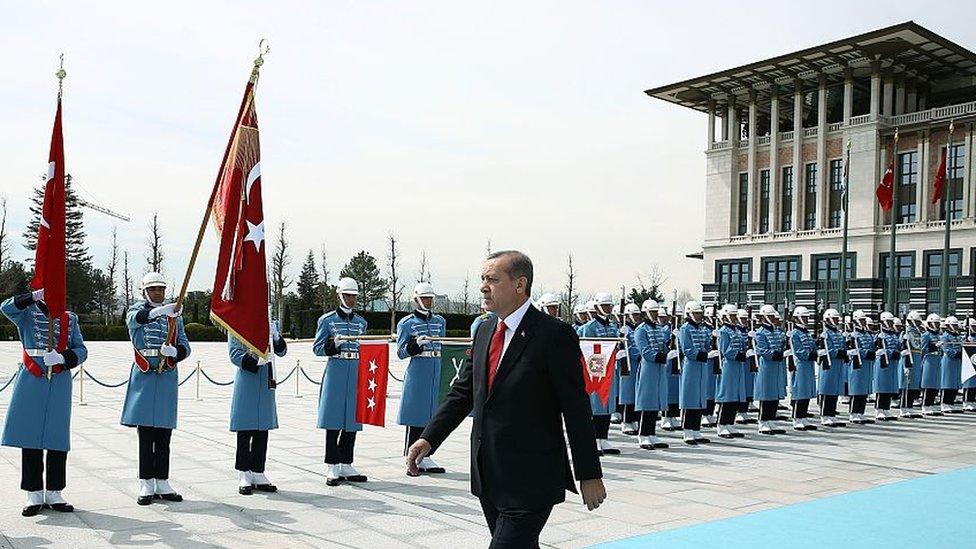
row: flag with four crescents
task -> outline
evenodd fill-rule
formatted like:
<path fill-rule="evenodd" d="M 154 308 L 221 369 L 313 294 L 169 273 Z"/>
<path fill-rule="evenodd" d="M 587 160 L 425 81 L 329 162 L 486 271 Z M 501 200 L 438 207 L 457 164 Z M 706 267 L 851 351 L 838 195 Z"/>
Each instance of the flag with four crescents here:
<path fill-rule="evenodd" d="M 385 426 L 385 417 L 389 363 L 389 344 L 385 341 L 361 341 L 359 347 L 358 379 L 356 411 L 356 422 L 366 424 L 382 427 Z"/>
<path fill-rule="evenodd" d="M 246 87 L 243 100 L 214 186 L 211 215 L 220 243 L 216 272 L 211 301 L 211 316 L 214 322 L 234 336 L 256 355 L 267 358 L 270 348 L 268 290 L 261 181 L 259 133 L 255 105 L 255 91 L 256 77 L 252 76 Z"/>

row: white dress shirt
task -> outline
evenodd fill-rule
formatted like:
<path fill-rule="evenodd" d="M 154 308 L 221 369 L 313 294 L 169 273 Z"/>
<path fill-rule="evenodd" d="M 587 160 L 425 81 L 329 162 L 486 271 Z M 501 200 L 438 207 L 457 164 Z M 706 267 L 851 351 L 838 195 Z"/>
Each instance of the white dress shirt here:
<path fill-rule="evenodd" d="M 503 359 L 506 352 L 527 310 L 532 304 L 531 299 L 527 299 L 522 305 L 508 316 L 501 320 L 506 326 L 506 330 L 504 336 L 504 343 L 500 361 Z"/>

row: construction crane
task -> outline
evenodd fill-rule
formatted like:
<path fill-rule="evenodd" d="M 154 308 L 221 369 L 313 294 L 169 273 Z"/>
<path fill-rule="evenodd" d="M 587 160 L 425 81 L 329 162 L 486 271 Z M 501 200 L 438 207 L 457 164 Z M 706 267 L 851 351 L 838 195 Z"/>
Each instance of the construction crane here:
<path fill-rule="evenodd" d="M 89 195 L 88 199 L 78 196 L 77 201 L 80 206 L 87 208 L 126 222 L 130 222 L 130 217 L 126 215 L 111 210 L 95 202 L 93 198 L 88 193 L 82 189 L 75 189 Z M 71 174 L 66 174 L 65 178 L 67 186 L 71 184 L 73 180 Z M 48 176 L 45 174 L 41 176 L 41 180 L 46 181 Z"/>

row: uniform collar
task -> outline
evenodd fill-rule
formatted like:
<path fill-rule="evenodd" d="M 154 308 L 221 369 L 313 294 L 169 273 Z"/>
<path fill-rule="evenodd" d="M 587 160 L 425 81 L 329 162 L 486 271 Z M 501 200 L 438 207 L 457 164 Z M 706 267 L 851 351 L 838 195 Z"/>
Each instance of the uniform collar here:
<path fill-rule="evenodd" d="M 431 320 L 433 313 L 429 311 L 425 313 L 420 311 L 419 309 L 415 309 L 413 313 L 419 319 L 427 321 Z"/>
<path fill-rule="evenodd" d="M 355 312 L 353 311 L 347 314 L 340 308 L 336 308 L 335 312 L 340 318 L 346 321 L 350 321 L 355 317 Z"/>

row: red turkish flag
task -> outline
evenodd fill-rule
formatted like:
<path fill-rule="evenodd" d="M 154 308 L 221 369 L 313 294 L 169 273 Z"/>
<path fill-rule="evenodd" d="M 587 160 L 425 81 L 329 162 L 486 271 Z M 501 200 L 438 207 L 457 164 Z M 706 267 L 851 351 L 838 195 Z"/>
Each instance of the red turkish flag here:
<path fill-rule="evenodd" d="M 941 160 L 935 176 L 933 185 L 934 187 L 933 195 L 931 201 L 932 204 L 937 203 L 942 197 L 947 174 L 947 168 L 946 164 L 947 158 L 947 153 L 945 149 L 943 149 L 941 155 Z"/>
<path fill-rule="evenodd" d="M 607 405 L 613 381 L 617 349 L 615 343 L 604 341 L 589 341 L 584 339 L 580 341 L 581 353 L 581 360 L 583 369 L 584 387 L 587 394 L 597 393 L 604 406 Z"/>
<path fill-rule="evenodd" d="M 35 270 L 31 285 L 34 290 L 44 288 L 44 301 L 48 308 L 50 318 L 60 318 L 66 310 L 66 251 L 65 228 L 65 169 L 62 124 L 61 98 L 59 94 L 50 148 L 49 159 L 42 210 L 38 228 L 37 244 L 35 252 Z"/>
<path fill-rule="evenodd" d="M 884 211 L 888 211 L 892 208 L 893 198 L 893 163 L 888 167 L 883 176 L 882 180 L 876 190 L 876 195 L 881 206 Z"/>
<path fill-rule="evenodd" d="M 356 417 L 357 422 L 381 427 L 385 427 L 385 415 L 389 366 L 389 347 L 387 342 L 370 342 L 362 341 L 359 347 L 358 379 Z"/>
<path fill-rule="evenodd" d="M 259 135 L 255 106 L 254 79 L 247 84 L 239 113 L 231 134 L 213 191 L 212 213 L 214 225 L 220 239 L 220 245 L 211 303 L 211 318 L 238 339 L 255 354 L 267 358 L 270 348 L 269 305 L 261 182 Z"/>

